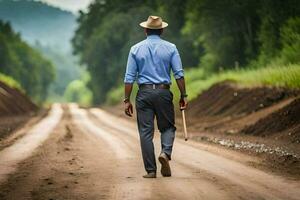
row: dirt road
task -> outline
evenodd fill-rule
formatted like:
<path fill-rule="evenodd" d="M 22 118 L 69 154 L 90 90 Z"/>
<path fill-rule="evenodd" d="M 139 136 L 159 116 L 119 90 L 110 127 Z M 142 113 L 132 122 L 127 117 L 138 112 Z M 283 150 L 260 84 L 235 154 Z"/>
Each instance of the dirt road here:
<path fill-rule="evenodd" d="M 49 115 L 30 129 L 14 143 L 0 151 L 0 199 L 73 199 L 191 199 L 300 199 L 300 183 L 296 181 L 265 172 L 250 166 L 250 163 L 256 163 L 256 159 L 239 153 L 191 141 L 186 142 L 177 138 L 175 144 L 173 158 L 171 164 L 173 176 L 165 179 L 159 175 L 157 179 L 142 179 L 144 173 L 139 144 L 138 136 L 135 123 L 112 115 L 100 109 L 92 109 L 88 110 L 79 108 L 74 104 L 66 106 L 57 105 L 53 106 Z M 156 133 L 155 139 L 157 156 L 159 152 L 159 133 Z"/>

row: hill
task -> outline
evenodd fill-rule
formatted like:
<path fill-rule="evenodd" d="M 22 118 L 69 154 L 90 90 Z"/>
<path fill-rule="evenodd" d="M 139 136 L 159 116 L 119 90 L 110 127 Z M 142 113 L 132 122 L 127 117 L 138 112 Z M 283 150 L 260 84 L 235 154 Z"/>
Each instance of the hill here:
<path fill-rule="evenodd" d="M 44 3 L 30 0 L 15 1 L 11 0 L 0 0 L 0 19 L 10 22 L 15 30 L 20 33 L 25 40 L 31 44 L 33 44 L 38 40 L 42 45 L 49 46 L 55 46 L 61 50 L 68 51 L 71 49 L 70 41 L 76 27 L 76 16 L 69 12 L 60 9 L 55 7 L 50 6 Z"/>
<path fill-rule="evenodd" d="M 42 53 L 44 57 L 51 61 L 56 71 L 56 80 L 50 85 L 48 99 L 50 101 L 64 101 L 63 97 L 64 91 L 69 83 L 74 80 L 79 79 L 84 70 L 77 65 L 77 59 L 72 54 L 71 45 L 70 41 L 76 28 L 76 16 L 70 12 L 62 10 L 44 3 L 30 0 L 20 0 L 16 1 L 10 0 L 0 0 L 0 20 L 9 21 L 15 31 L 19 32 L 22 38 L 37 50 Z"/>
<path fill-rule="evenodd" d="M 10 77 L 17 81 L 24 90 L 28 96 L 29 96 L 37 103 L 41 103 L 46 99 L 48 92 L 48 88 L 55 78 L 55 70 L 51 62 L 43 56 L 40 52 L 33 48 L 26 42 L 20 37 L 20 35 L 13 30 L 9 23 L 3 23 L 0 19 L 0 73 Z"/>

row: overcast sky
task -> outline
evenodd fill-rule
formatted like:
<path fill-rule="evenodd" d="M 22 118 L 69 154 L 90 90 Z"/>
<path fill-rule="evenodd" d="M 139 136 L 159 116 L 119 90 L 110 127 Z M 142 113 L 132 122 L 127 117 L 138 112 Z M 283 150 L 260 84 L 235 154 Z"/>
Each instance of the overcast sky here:
<path fill-rule="evenodd" d="M 72 11 L 74 13 L 75 13 L 80 10 L 85 10 L 88 6 L 93 0 L 41 0 L 39 1 L 45 2 L 51 5 L 62 8 L 62 9 Z"/>

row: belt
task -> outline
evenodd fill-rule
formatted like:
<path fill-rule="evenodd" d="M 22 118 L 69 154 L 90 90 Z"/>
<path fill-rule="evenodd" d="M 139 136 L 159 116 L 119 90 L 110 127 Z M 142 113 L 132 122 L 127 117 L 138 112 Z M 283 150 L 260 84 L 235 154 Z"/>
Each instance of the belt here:
<path fill-rule="evenodd" d="M 169 89 L 170 87 L 170 85 L 166 84 L 140 84 L 139 87 L 139 89 Z"/>

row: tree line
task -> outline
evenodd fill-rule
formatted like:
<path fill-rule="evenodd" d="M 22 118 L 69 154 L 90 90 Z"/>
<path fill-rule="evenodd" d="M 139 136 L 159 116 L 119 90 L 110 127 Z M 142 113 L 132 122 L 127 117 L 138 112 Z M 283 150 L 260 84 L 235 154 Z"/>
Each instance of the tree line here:
<path fill-rule="evenodd" d="M 21 87 L 25 90 L 26 94 L 33 98 L 37 103 L 43 102 L 47 97 L 48 88 L 50 84 L 55 78 L 55 71 L 53 66 L 50 61 L 46 59 L 36 50 L 31 47 L 25 42 L 21 38 L 20 34 L 14 32 L 9 23 L 4 22 L 0 21 L 0 72 L 13 78 L 20 83 Z"/>
<path fill-rule="evenodd" d="M 88 12 L 81 12 L 78 18 L 79 26 L 72 41 L 75 54 L 79 55 L 81 63 L 85 64 L 91 75 L 90 87 L 94 95 L 94 103 L 104 103 L 108 91 L 122 83 L 128 53 L 130 46 L 146 37 L 138 24 L 146 19 L 148 15 L 160 15 L 170 24 L 163 34 L 166 39 L 176 44 L 180 52 L 185 67 L 203 67 L 208 74 L 226 69 L 254 67 L 263 67 L 272 62 L 284 63 L 300 63 L 300 1 L 296 0 L 205 0 L 166 0 L 162 1 L 138 0 L 127 1 L 123 0 L 97 0 L 89 6 Z"/>

